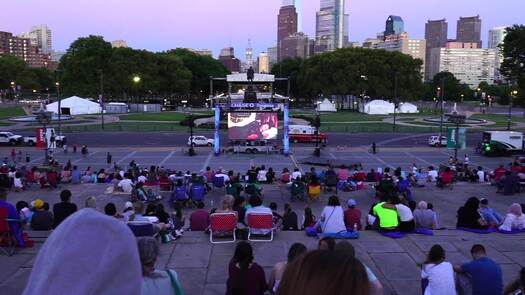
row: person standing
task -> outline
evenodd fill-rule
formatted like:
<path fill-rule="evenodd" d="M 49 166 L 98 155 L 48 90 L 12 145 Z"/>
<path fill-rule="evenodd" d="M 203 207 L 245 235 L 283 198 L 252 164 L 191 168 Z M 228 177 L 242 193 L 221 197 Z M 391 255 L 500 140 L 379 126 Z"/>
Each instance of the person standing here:
<path fill-rule="evenodd" d="M 479 244 L 474 244 L 471 249 L 471 253 L 473 261 L 460 265 L 454 266 L 454 270 L 458 273 L 463 273 L 469 275 L 472 281 L 472 294 L 481 295 L 486 295 L 503 294 L 503 288 L 502 271 L 500 266 L 496 262 L 489 258 L 487 256 L 485 248 Z"/>
<path fill-rule="evenodd" d="M 107 159 L 106 157 L 107 161 L 106 159 L 107 164 L 111 164 L 112 162 L 112 156 L 110 152 L 107 153 Z"/>
<path fill-rule="evenodd" d="M 374 141 L 372 144 L 372 153 L 375 154 L 376 154 L 376 144 Z"/>
<path fill-rule="evenodd" d="M 30 163 L 31 159 L 30 161 L 30 156 L 28 152 L 26 152 L 26 154 L 25 159 L 26 163 Z"/>

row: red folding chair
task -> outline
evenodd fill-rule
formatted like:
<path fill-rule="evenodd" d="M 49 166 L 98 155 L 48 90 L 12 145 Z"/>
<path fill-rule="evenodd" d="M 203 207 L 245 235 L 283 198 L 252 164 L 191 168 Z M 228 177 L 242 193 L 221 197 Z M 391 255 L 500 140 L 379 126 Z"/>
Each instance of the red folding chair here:
<path fill-rule="evenodd" d="M 14 234 L 11 229 L 8 222 L 8 213 L 7 208 L 0 208 L 0 250 L 8 256 L 13 256 L 17 242 L 16 241 Z"/>
<path fill-rule="evenodd" d="M 248 236 L 248 240 L 251 241 L 269 242 L 273 241 L 273 228 L 274 230 L 273 221 L 273 215 L 270 213 L 249 213 L 247 217 L 248 224 L 249 230 Z M 252 239 L 251 236 L 252 234 L 259 235 L 265 235 L 270 234 L 270 239 Z"/>
<path fill-rule="evenodd" d="M 225 243 L 231 243 L 236 241 L 236 236 L 235 232 L 237 224 L 237 216 L 233 213 L 215 213 L 210 215 L 210 242 L 214 244 Z M 232 240 L 214 240 L 213 237 L 214 234 L 222 234 L 229 233 L 231 232 L 233 236 Z"/>

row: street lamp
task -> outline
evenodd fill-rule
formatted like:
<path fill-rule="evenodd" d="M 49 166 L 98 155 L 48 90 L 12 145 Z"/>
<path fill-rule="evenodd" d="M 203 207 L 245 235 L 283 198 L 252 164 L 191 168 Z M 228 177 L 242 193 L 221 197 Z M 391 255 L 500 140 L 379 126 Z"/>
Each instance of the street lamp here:
<path fill-rule="evenodd" d="M 438 97 L 440 100 L 440 116 L 439 135 L 439 139 L 440 141 L 443 135 L 443 123 L 444 117 L 443 119 L 444 113 L 444 109 L 443 111 L 444 106 L 444 102 L 445 82 L 445 78 L 444 76 L 441 80 L 441 87 L 438 87 L 437 89 L 438 93 Z"/>
<path fill-rule="evenodd" d="M 137 75 L 135 75 L 132 79 L 132 80 L 135 85 L 135 93 L 136 97 L 138 93 L 137 87 L 138 89 L 138 85 L 141 81 L 141 77 Z M 138 99 L 135 100 L 138 102 Z"/>
<path fill-rule="evenodd" d="M 61 106 L 60 89 L 60 82 L 58 81 L 55 83 L 56 87 L 58 103 L 58 135 L 62 135 L 61 132 Z"/>
<path fill-rule="evenodd" d="M 134 84 L 135 83 L 139 83 L 141 80 L 140 76 L 134 76 L 133 79 Z"/>
<path fill-rule="evenodd" d="M 509 100 L 508 118 L 507 126 L 507 130 L 510 130 L 511 124 L 512 110 L 512 106 L 513 98 L 517 96 L 518 92 L 517 90 L 512 90 L 511 93 Z"/>
<path fill-rule="evenodd" d="M 457 157 L 459 141 L 459 125 L 464 123 L 466 119 L 466 117 L 465 115 L 461 115 L 454 113 L 449 116 L 449 120 L 456 125 L 456 129 L 455 136 L 454 141 L 455 139 L 454 152 L 454 160 L 456 164 L 457 162 Z"/>
<path fill-rule="evenodd" d="M 35 113 L 37 121 L 41 124 L 43 125 L 43 133 L 42 131 L 45 147 L 44 152 L 45 150 L 44 165 L 48 165 L 49 163 L 48 143 L 47 140 L 47 130 L 46 128 L 48 124 L 50 124 L 52 118 L 52 114 L 53 112 L 45 110 L 45 109 L 41 108 L 38 112 Z"/>

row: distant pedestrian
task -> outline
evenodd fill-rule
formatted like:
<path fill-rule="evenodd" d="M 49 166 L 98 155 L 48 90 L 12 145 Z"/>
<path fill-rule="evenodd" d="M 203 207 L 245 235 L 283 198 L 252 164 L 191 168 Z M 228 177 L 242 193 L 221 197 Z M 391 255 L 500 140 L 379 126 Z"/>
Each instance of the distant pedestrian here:
<path fill-rule="evenodd" d="M 376 144 L 374 141 L 372 144 L 372 153 L 375 154 L 376 154 Z"/>
<path fill-rule="evenodd" d="M 465 154 L 464 159 L 464 163 L 466 165 L 464 166 L 469 165 L 469 158 L 468 154 Z"/>
<path fill-rule="evenodd" d="M 16 150 L 13 148 L 11 151 L 11 158 L 14 163 L 16 160 Z"/>
<path fill-rule="evenodd" d="M 111 164 L 112 162 L 112 156 L 110 152 L 108 152 L 107 155 L 107 164 Z"/>
<path fill-rule="evenodd" d="M 30 156 L 29 153 L 26 152 L 26 156 L 25 157 L 26 163 L 28 163 L 32 160 L 30 160 Z"/>
<path fill-rule="evenodd" d="M 68 152 L 68 148 L 67 144 L 64 144 L 63 147 L 64 154 L 67 154 Z"/>
<path fill-rule="evenodd" d="M 73 145 L 73 153 L 76 153 L 77 151 L 77 145 L 75 145 L 77 144 Z"/>
<path fill-rule="evenodd" d="M 22 161 L 22 152 L 23 151 L 19 150 L 17 156 L 17 162 L 21 163 Z"/>

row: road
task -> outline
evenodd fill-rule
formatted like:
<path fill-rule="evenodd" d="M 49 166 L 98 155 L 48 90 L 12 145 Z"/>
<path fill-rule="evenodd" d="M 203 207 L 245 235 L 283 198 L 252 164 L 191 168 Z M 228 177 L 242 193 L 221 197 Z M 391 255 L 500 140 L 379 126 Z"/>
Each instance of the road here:
<path fill-rule="evenodd" d="M 185 132 L 153 132 L 149 133 L 139 132 L 84 132 L 80 133 L 65 134 L 68 139 L 68 144 L 86 145 L 90 147 L 121 147 L 144 146 L 158 146 L 162 147 L 177 146 L 182 146 L 186 144 L 189 134 Z M 430 134 L 398 133 L 328 133 L 329 142 L 327 146 L 348 146 L 353 147 L 366 146 L 371 145 L 373 141 L 380 147 L 406 147 L 423 146 L 427 145 L 427 141 Z M 481 133 L 467 133 L 467 146 L 474 146 L 481 141 Z M 197 135 L 202 135 L 213 138 L 213 131 L 194 133 Z M 225 132 L 221 134 L 221 142 L 225 143 L 229 140 Z"/>

